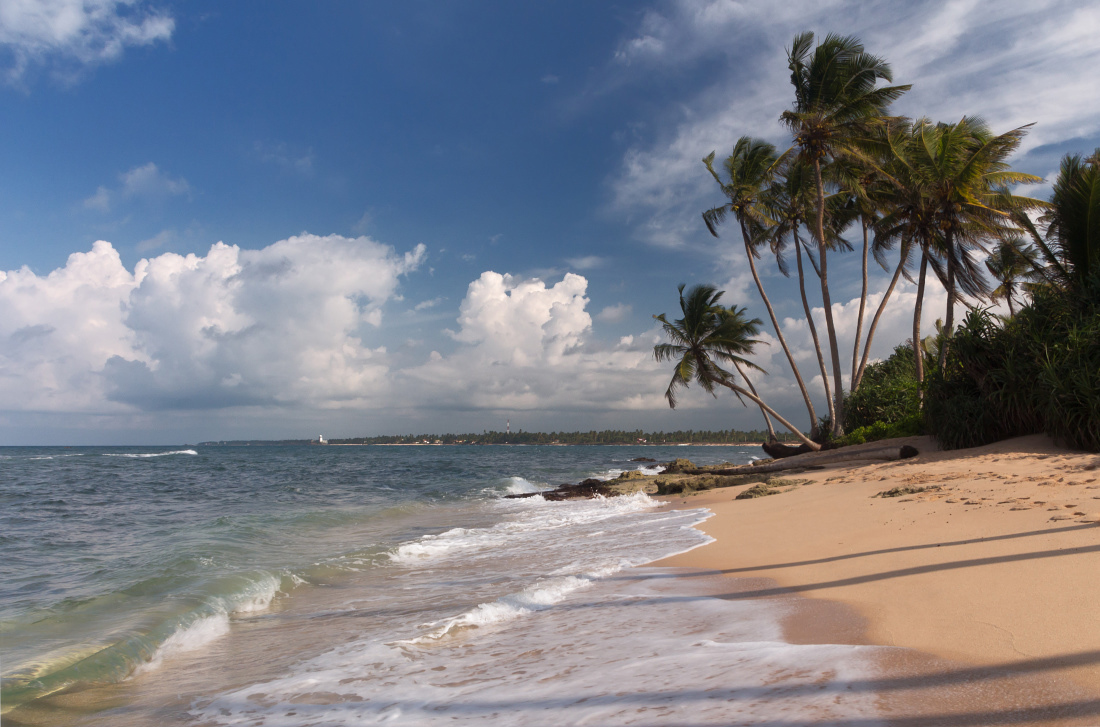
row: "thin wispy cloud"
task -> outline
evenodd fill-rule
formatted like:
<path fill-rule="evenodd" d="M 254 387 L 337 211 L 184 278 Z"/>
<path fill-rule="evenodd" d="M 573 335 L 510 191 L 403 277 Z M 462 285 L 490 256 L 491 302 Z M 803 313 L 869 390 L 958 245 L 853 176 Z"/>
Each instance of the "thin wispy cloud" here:
<path fill-rule="evenodd" d="M 308 177 L 313 174 L 316 157 L 312 149 L 294 151 L 286 142 L 270 143 L 255 141 L 253 147 L 253 154 L 262 162 L 274 165 L 284 170 Z"/>
<path fill-rule="evenodd" d="M 119 184 L 111 188 L 102 185 L 98 187 L 95 193 L 83 201 L 83 206 L 87 209 L 103 212 L 110 212 L 117 201 L 134 199 L 159 203 L 169 198 L 181 196 L 191 198 L 191 188 L 186 179 L 173 177 L 165 173 L 152 161 L 144 165 L 133 168 L 119 175 Z"/>
<path fill-rule="evenodd" d="M 130 47 L 146 46 L 171 39 L 176 23 L 171 14 L 137 0 L 5 0 L 0 6 L 0 46 L 7 50 L 6 76 L 10 83 L 20 83 L 30 68 L 37 66 L 50 67 L 58 76 L 74 81 L 84 69 L 116 60 Z"/>
<path fill-rule="evenodd" d="M 589 270 L 601 267 L 607 262 L 606 258 L 594 255 L 590 255 L 580 257 L 568 258 L 564 261 L 573 269 L 578 270 Z"/>
<path fill-rule="evenodd" d="M 612 213 L 631 217 L 638 238 L 659 246 L 676 247 L 699 244 L 702 227 L 697 215 L 715 202 L 717 192 L 699 160 L 714 149 L 721 158 L 741 134 L 765 138 L 785 149 L 791 140 L 777 119 L 791 103 L 785 48 L 795 33 L 810 29 L 822 35 L 835 30 L 861 38 L 869 52 L 883 56 L 893 65 L 895 82 L 915 86 L 894 106 L 897 113 L 953 122 L 965 114 L 984 116 L 997 132 L 1034 122 L 1020 155 L 1038 147 L 1100 134 L 1100 97 L 1092 91 L 1092 78 L 1078 69 L 1092 67 L 1100 57 L 1100 46 L 1093 42 L 1100 27 L 1100 6 L 1057 1 L 988 3 L 969 1 L 927 0 L 910 4 L 796 1 L 777 5 L 735 3 L 729 0 L 671 0 L 646 13 L 613 53 L 604 72 L 626 79 L 644 76 L 655 63 L 666 73 L 685 72 L 707 59 L 726 67 L 706 86 L 686 84 L 677 114 L 652 127 L 649 137 L 629 145 L 618 169 L 609 179 Z M 1057 161 L 1053 158 L 1040 162 L 1051 168 L 1028 170 L 1045 176 Z"/>

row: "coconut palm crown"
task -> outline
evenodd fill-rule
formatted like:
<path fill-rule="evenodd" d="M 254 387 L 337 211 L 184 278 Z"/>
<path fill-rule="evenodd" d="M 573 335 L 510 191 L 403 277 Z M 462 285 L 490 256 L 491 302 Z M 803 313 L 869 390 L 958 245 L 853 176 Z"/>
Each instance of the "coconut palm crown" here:
<path fill-rule="evenodd" d="M 677 392 L 695 382 L 708 393 L 717 397 L 717 386 L 727 387 L 738 396 L 750 399 L 815 450 L 821 448 L 753 393 L 739 385 L 731 373 L 722 368 L 721 363 L 758 370 L 762 370 L 746 358 L 760 341 L 754 338 L 760 332 L 761 320 L 747 318 L 744 308 L 725 308 L 718 303 L 724 293 L 708 285 L 696 285 L 686 292 L 683 283 L 678 289 L 683 317 L 670 322 L 664 313 L 653 317 L 660 322 L 670 342 L 654 346 L 654 355 L 657 361 L 674 361 L 675 367 L 665 397 L 673 409 L 677 404 Z"/>
<path fill-rule="evenodd" d="M 840 358 L 828 284 L 825 187 L 822 172 L 823 161 L 862 153 L 859 149 L 870 141 L 871 129 L 885 122 L 888 106 L 911 86 L 877 86 L 879 81 L 892 81 L 892 70 L 882 58 L 866 53 L 861 42 L 856 38 L 830 34 L 814 48 L 814 33 L 804 32 L 795 37 L 788 51 L 788 64 L 795 93 L 794 107 L 782 113 L 779 119 L 789 127 L 802 154 L 813 166 L 817 191 L 817 211 L 815 223 L 811 228 L 818 242 L 820 279 L 833 372 L 836 417 L 833 422 L 833 434 L 843 434 L 843 390 Z"/>

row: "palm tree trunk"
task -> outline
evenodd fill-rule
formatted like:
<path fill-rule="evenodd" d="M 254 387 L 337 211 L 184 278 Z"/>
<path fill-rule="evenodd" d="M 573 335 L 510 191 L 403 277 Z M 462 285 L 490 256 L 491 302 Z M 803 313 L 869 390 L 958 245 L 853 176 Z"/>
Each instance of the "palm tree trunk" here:
<path fill-rule="evenodd" d="M 923 384 L 924 371 L 923 366 L 923 354 L 920 334 L 922 306 L 925 288 L 928 259 L 927 252 L 922 250 L 922 254 L 914 312 L 913 333 L 913 343 L 918 384 Z M 923 403 L 923 386 L 920 392 L 920 396 Z"/>
<path fill-rule="evenodd" d="M 889 285 L 880 303 L 869 327 L 867 340 L 856 376 L 851 384 L 851 392 L 854 393 L 860 385 L 868 360 L 870 350 L 877 326 L 899 278 L 903 270 L 906 258 L 906 247 L 908 243 L 903 243 L 901 251 L 901 258 Z"/>
<path fill-rule="evenodd" d="M 820 159 L 814 158 L 814 169 L 818 195 L 817 216 L 816 223 L 819 247 L 819 263 L 821 287 L 831 354 L 834 383 L 835 418 L 832 423 L 834 436 L 843 436 L 844 396 L 840 358 L 828 286 L 827 269 L 827 243 L 824 231 L 825 200 Z"/>
<path fill-rule="evenodd" d="M 777 442 L 777 437 L 770 418 L 765 408 L 760 406 L 761 412 L 764 418 L 769 437 L 769 442 Z M 733 362 L 738 373 L 746 383 L 752 394 L 757 396 L 757 392 L 751 381 L 741 367 L 739 363 Z"/>
<path fill-rule="evenodd" d="M 807 407 L 812 425 L 816 428 L 817 417 L 811 399 L 793 357 L 782 333 L 777 319 L 769 299 L 765 292 L 758 274 L 755 264 L 748 233 L 743 221 L 739 220 L 751 273 L 765 305 L 782 348 L 787 357 Z"/>
<path fill-rule="evenodd" d="M 868 292 L 868 250 L 869 246 L 868 235 L 868 228 L 866 218 L 861 215 L 861 222 L 863 237 L 862 264 L 862 286 L 859 310 L 855 335 L 849 391 L 854 392 L 856 388 L 857 376 L 857 363 L 859 355 L 865 309 Z"/>
<path fill-rule="evenodd" d="M 948 229 L 945 236 L 945 244 L 947 255 L 947 307 L 942 339 L 939 352 L 939 369 L 944 372 L 946 368 L 946 358 L 953 327 L 953 313 L 955 298 L 955 280 L 954 257 L 952 249 L 953 236 L 951 229 Z"/>
<path fill-rule="evenodd" d="M 1014 308 L 1012 298 L 1011 294 L 1006 297 L 1007 303 L 1010 310 L 1010 317 L 1014 318 L 1015 316 Z"/>
<path fill-rule="evenodd" d="M 801 296 L 808 325 L 813 341 L 826 396 L 830 421 L 835 420 L 835 410 L 827 371 L 815 323 L 814 323 L 805 288 L 805 281 L 801 250 L 802 244 L 797 232 L 792 233 L 795 241 L 797 266 Z"/>
<path fill-rule="evenodd" d="M 728 381 L 723 381 L 722 384 L 739 394 L 748 398 L 756 403 L 765 411 L 773 417 L 781 424 L 798 437 L 802 442 L 815 451 L 819 451 L 821 446 L 810 439 L 796 427 L 780 415 L 760 398 L 739 386 Z"/>

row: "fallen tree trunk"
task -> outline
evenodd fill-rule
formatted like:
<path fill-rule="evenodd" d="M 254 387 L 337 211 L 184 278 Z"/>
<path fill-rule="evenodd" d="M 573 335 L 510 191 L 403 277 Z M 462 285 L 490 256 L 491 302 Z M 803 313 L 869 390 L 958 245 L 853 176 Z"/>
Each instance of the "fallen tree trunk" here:
<path fill-rule="evenodd" d="M 842 462 L 861 460 L 870 460 L 889 461 L 914 457 L 920 453 L 914 448 L 908 445 L 901 447 L 891 447 L 853 451 L 834 450 L 801 454 L 775 461 L 757 465 L 742 465 L 730 468 L 700 468 L 683 470 L 683 474 L 699 474 L 732 475 L 780 471 L 794 469 L 811 469 Z"/>

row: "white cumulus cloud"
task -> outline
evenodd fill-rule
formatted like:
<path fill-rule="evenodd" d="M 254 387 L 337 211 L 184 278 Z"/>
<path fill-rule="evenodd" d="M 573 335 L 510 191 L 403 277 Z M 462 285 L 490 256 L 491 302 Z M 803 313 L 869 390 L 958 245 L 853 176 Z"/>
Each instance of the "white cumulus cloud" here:
<path fill-rule="evenodd" d="M 43 277 L 25 269 L 0 274 L 0 341 L 0 393 L 5 409 L 28 411 L 104 411 L 220 408 L 239 405 L 302 404 L 324 408 L 375 395 L 387 368 L 385 348 L 370 346 L 363 336 L 381 322 L 383 304 L 395 296 L 400 277 L 417 268 L 424 256 L 423 245 L 404 255 L 370 239 L 300 235 L 254 251 L 218 243 L 204 256 L 167 253 L 139 262 L 131 274 L 109 242 L 97 242 L 90 252 L 71 255 L 66 266 Z"/>
<path fill-rule="evenodd" d="M 401 372 L 400 376 L 415 380 L 416 385 L 402 388 L 412 393 L 414 405 L 466 409 L 585 411 L 661 409 L 662 374 L 652 357 L 655 334 L 625 337 L 614 345 L 592 338 L 592 319 L 587 310 L 587 279 L 571 272 L 550 287 L 540 279 L 524 280 L 488 270 L 471 283 L 460 307 L 459 330 L 450 334 L 461 344 L 455 352 L 445 356 L 434 350 L 425 364 Z"/>

